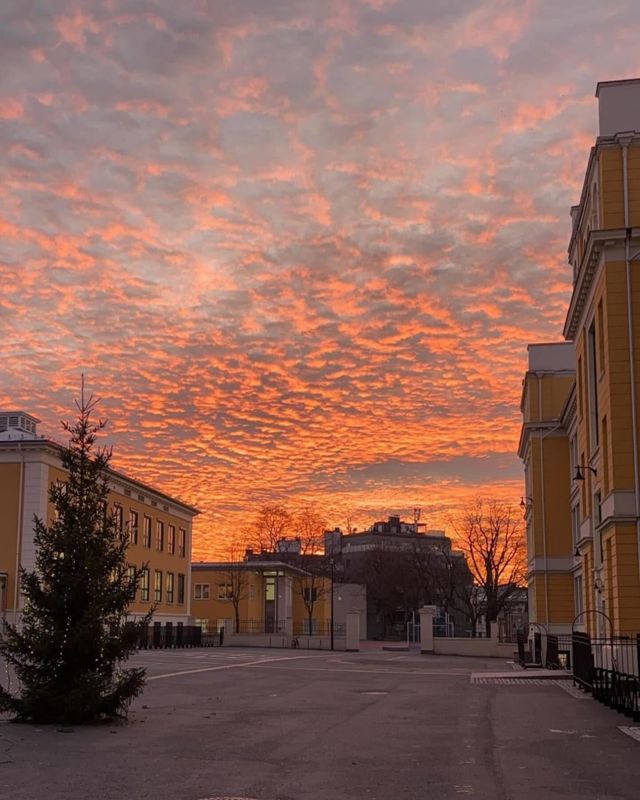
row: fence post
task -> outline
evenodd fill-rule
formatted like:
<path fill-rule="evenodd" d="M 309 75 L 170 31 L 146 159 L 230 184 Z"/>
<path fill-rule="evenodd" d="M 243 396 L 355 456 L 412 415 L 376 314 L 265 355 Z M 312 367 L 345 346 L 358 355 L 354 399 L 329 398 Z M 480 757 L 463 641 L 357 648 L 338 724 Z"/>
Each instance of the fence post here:
<path fill-rule="evenodd" d="M 434 653 L 434 648 L 433 623 L 436 613 L 436 607 L 432 605 L 430 606 L 425 605 L 419 610 L 420 620 L 421 642 L 421 653 Z"/>

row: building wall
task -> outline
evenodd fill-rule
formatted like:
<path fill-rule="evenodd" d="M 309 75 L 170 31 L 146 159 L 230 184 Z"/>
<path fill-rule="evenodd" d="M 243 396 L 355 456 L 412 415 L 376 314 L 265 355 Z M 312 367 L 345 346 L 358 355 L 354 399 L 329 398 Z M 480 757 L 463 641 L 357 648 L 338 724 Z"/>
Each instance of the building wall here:
<path fill-rule="evenodd" d="M 193 512 L 171 502 L 169 498 L 156 494 L 151 487 L 142 488 L 140 484 L 127 484 L 126 477 L 114 475 L 109 498 L 111 511 L 117 503 L 122 507 L 124 527 L 128 525 L 130 510 L 138 511 L 139 519 L 138 545 L 131 543 L 128 552 L 130 563 L 140 567 L 146 564 L 150 573 L 149 600 L 143 602 L 140 589 L 130 609 L 131 616 L 143 615 L 155 604 L 154 622 L 188 622 L 190 614 L 189 593 L 189 579 Z M 0 518 L 0 571 L 6 571 L 9 577 L 6 595 L 6 613 L 11 620 L 15 618 L 15 572 L 16 548 L 20 547 L 20 565 L 30 571 L 35 567 L 34 515 L 50 524 L 54 517 L 54 509 L 49 500 L 49 489 L 54 482 L 67 479 L 56 450 L 44 441 L 41 448 L 25 446 L 21 454 L 8 448 L 0 449 L 0 501 L 3 512 Z M 142 528 L 144 515 L 151 518 L 152 540 L 150 549 L 142 546 Z M 155 571 L 162 572 L 162 596 L 160 602 L 155 602 L 154 589 Z M 164 523 L 164 545 L 162 551 L 156 548 L 156 521 Z M 170 524 L 176 529 L 175 554 L 168 553 L 167 545 Z M 174 575 L 173 603 L 167 601 L 167 572 Z M 178 602 L 178 575 L 184 576 L 185 586 L 183 603 Z M 185 530 L 185 556 L 179 556 L 179 529 Z M 25 458 L 21 494 L 20 475 L 22 458 Z M 22 606 L 22 596 L 18 594 L 18 611 Z M 22 518 L 20 531 L 20 509 L 22 509 Z"/>
<path fill-rule="evenodd" d="M 15 576 L 18 541 L 17 532 L 19 528 L 21 469 L 21 465 L 17 463 L 0 463 L 0 571 L 7 574 L 4 590 L 2 594 L 0 611 L 13 606 L 16 586 Z"/>

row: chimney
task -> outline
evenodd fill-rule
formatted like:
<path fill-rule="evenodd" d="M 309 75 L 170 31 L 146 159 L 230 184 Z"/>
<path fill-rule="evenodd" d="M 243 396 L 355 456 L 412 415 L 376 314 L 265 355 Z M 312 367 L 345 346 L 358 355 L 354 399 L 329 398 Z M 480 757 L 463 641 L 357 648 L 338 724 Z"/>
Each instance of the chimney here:
<path fill-rule="evenodd" d="M 634 79 L 598 82 L 596 90 L 596 96 L 599 102 L 599 136 L 614 136 L 615 134 L 635 131 L 640 132 L 640 78 Z"/>

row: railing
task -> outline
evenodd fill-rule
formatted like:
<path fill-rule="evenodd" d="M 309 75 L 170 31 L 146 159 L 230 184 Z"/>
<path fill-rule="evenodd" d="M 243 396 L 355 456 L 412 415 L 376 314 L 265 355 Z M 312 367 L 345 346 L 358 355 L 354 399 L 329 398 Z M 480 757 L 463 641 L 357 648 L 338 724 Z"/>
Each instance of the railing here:
<path fill-rule="evenodd" d="M 632 718 L 636 721 L 640 721 L 640 635 L 603 638 L 592 638 L 585 632 L 574 632 L 572 637 L 573 682 L 604 704 Z"/>
<path fill-rule="evenodd" d="M 200 626 L 173 625 L 171 622 L 164 625 L 156 624 L 149 626 L 140 633 L 138 644 L 140 649 L 184 648 L 213 646 L 219 642 L 219 635 L 204 633 Z"/>
<path fill-rule="evenodd" d="M 313 620 L 310 628 L 308 619 L 300 622 L 294 622 L 293 627 L 293 636 L 316 636 L 329 637 L 331 634 L 331 623 L 322 621 Z M 334 637 L 339 638 L 346 638 L 346 625 L 343 623 L 334 623 L 333 627 Z"/>
<path fill-rule="evenodd" d="M 286 633 L 286 622 L 273 620 L 240 620 L 236 630 L 235 623 L 232 630 L 227 633 L 252 634 L 265 634 Z"/>

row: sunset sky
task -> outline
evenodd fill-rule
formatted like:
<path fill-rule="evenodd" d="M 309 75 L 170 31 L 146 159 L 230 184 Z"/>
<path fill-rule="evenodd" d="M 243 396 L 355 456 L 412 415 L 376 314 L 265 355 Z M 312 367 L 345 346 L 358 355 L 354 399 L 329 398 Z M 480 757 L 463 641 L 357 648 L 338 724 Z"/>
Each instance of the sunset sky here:
<path fill-rule="evenodd" d="M 202 509 L 193 534 L 195 557 L 224 556 L 225 544 L 267 500 L 317 504 L 332 527 L 352 517 L 357 526 L 420 506 L 429 527 L 445 527 L 447 514 L 478 495 L 520 502 L 522 469 L 516 454 L 520 395 L 527 343 L 560 339 L 571 284 L 566 259 L 570 206 L 577 201 L 597 123 L 596 82 L 640 75 L 640 3 L 587 0 L 487 2 L 447 0 L 177 0 L 105 0 L 85 2 L 7 0 L 0 4 L 0 407 L 24 409 L 43 420 L 39 431 L 61 439 L 60 418 L 68 418 L 84 371 L 88 388 L 101 397 L 116 467 Z"/>

